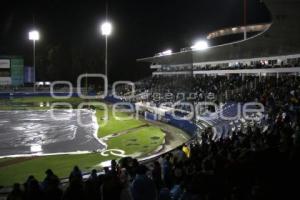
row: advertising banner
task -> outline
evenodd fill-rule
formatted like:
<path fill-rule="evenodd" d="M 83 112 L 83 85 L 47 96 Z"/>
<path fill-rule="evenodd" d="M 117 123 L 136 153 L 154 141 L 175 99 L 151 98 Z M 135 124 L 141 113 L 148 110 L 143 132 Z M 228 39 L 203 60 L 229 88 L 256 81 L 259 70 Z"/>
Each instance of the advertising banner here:
<path fill-rule="evenodd" d="M 9 85 L 11 85 L 11 78 L 9 77 L 0 77 L 0 86 Z"/>
<path fill-rule="evenodd" d="M 0 69 L 9 69 L 10 67 L 10 60 L 8 59 L 0 59 Z"/>
<path fill-rule="evenodd" d="M 34 71 L 33 67 L 25 66 L 24 69 L 24 83 L 33 83 L 35 82 Z"/>

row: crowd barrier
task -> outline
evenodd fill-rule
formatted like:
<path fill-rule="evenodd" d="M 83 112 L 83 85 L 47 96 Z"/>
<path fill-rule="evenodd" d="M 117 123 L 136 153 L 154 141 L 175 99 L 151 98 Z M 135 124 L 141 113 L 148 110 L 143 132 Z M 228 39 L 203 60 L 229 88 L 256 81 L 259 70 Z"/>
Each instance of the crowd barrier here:
<path fill-rule="evenodd" d="M 171 114 L 166 113 L 165 116 L 165 120 L 170 124 L 178 128 L 183 130 L 191 136 L 194 137 L 198 130 L 198 126 L 192 122 L 188 120 L 181 119 L 177 119 Z"/>

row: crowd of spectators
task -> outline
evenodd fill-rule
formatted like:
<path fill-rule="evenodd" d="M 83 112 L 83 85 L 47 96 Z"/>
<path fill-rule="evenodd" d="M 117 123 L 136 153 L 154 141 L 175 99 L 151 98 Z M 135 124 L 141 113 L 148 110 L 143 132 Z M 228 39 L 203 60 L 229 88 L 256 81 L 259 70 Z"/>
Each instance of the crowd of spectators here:
<path fill-rule="evenodd" d="M 264 76 L 260 77 L 256 76 L 245 76 L 243 77 L 238 75 L 222 76 L 198 76 L 169 76 L 171 77 L 159 76 L 153 77 L 149 79 L 139 86 L 139 91 L 145 92 L 149 95 L 142 96 L 148 98 L 144 99 L 136 99 L 136 101 L 143 100 L 150 102 L 160 103 L 167 102 L 188 101 L 193 102 L 208 101 L 212 101 L 225 103 L 229 101 L 234 102 L 262 101 L 264 103 L 271 103 L 277 101 L 283 101 L 291 103 L 290 100 L 295 104 L 300 105 L 299 102 L 294 100 L 299 99 L 300 90 L 299 85 L 300 81 L 298 76 L 292 76 L 284 75 L 278 78 L 275 76 Z"/>
<path fill-rule="evenodd" d="M 299 58 L 292 61 L 294 62 L 288 63 L 282 63 L 284 62 L 279 63 L 278 64 L 276 60 L 265 61 L 261 62 L 254 62 L 248 65 L 249 64 L 239 63 L 235 63 L 230 65 L 228 64 L 221 64 L 213 66 L 209 65 L 201 66 L 197 66 L 193 67 L 189 66 L 184 67 L 170 66 L 162 66 L 164 67 L 158 69 L 157 72 L 179 72 L 186 71 L 184 72 L 195 71 L 202 71 L 223 70 L 232 70 L 253 69 L 261 69 L 280 68 L 284 68 L 299 67 L 300 65 L 300 60 Z"/>

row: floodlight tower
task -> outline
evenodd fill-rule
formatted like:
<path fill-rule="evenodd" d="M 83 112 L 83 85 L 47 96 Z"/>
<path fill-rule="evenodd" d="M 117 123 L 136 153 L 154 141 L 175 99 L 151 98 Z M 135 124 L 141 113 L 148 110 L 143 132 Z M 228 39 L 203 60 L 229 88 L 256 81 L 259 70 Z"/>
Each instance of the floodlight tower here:
<path fill-rule="evenodd" d="M 108 21 L 104 22 L 101 26 L 101 31 L 103 36 L 105 36 L 105 74 L 107 78 L 108 76 L 108 66 L 107 57 L 108 51 L 107 53 L 108 45 L 108 36 L 110 36 L 112 32 L 112 24 L 109 22 Z"/>
<path fill-rule="evenodd" d="M 36 58 L 35 53 L 35 46 L 36 40 L 37 42 L 40 38 L 40 36 L 39 31 L 35 30 L 31 30 L 33 31 L 30 31 L 28 37 L 29 35 L 29 40 L 32 40 L 33 42 L 33 60 L 34 76 L 34 93 L 36 90 L 36 71 L 35 56 Z"/>

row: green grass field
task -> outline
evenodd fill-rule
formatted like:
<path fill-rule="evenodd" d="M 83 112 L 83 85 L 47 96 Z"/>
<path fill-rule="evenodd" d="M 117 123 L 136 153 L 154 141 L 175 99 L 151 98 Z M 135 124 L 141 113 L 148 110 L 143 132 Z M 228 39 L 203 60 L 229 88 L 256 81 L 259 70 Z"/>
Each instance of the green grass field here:
<path fill-rule="evenodd" d="M 26 180 L 29 175 L 34 175 L 38 180 L 42 181 L 45 176 L 44 172 L 47 169 L 53 169 L 59 177 L 67 177 L 74 166 L 77 165 L 84 171 L 91 171 L 98 164 L 103 161 L 107 160 L 116 159 L 114 156 L 106 157 L 101 156 L 99 153 L 89 153 L 91 154 L 69 155 L 58 155 L 38 157 L 6 166 L 0 167 L 0 185 L 5 186 L 11 185 L 16 182 L 22 183 Z"/>
<path fill-rule="evenodd" d="M 136 130 L 126 134 L 110 139 L 108 142 L 108 146 L 114 147 L 118 147 L 120 149 L 127 150 L 125 151 L 127 155 L 131 155 L 136 153 L 147 154 L 153 152 L 158 146 L 162 144 L 165 137 L 164 138 L 164 133 L 158 128 L 156 127 L 151 126 Z"/>
<path fill-rule="evenodd" d="M 68 177 L 69 174 L 74 165 L 78 165 L 83 171 L 87 172 L 94 168 L 100 168 L 98 166 L 101 162 L 113 159 L 118 159 L 118 157 L 110 155 L 106 158 L 99 153 L 88 153 L 90 154 L 70 155 L 59 155 L 35 157 L 31 159 L 22 160 L 22 158 L 4 158 L 0 159 L 0 185 L 4 186 L 11 185 L 16 182 L 24 182 L 29 175 L 33 175 L 41 181 L 44 177 L 44 173 L 46 169 L 50 168 L 60 177 Z M 142 120 L 137 119 L 133 119 L 121 121 L 114 118 L 112 114 L 111 106 L 108 106 L 108 121 L 106 125 L 98 130 L 98 137 L 101 138 L 106 137 L 107 149 L 120 149 L 125 151 L 125 155 L 142 157 L 147 155 L 161 146 L 165 139 L 165 133 L 159 128 Z M 17 103 L 25 103 L 54 102 L 58 102 L 48 97 L 35 97 L 33 98 L 26 98 L 14 99 L 13 101 Z M 96 116 L 99 124 L 103 123 L 103 110 L 97 108 L 96 112 Z M 129 115 L 126 113 L 118 112 L 115 114 L 119 117 L 125 117 Z M 80 103 L 81 99 L 75 98 L 70 100 L 71 103 Z"/>
<path fill-rule="evenodd" d="M 108 135 L 120 132 L 126 130 L 142 126 L 146 124 L 146 123 L 142 121 L 137 119 L 123 120 L 119 120 L 115 117 L 113 115 L 112 110 L 109 106 L 108 113 L 108 120 L 106 124 L 106 125 L 99 129 L 98 136 L 99 138 L 104 137 Z M 98 119 L 98 124 L 105 124 L 104 119 L 104 112 L 103 110 L 97 109 L 96 111 L 97 121 Z M 115 116 L 122 118 L 128 117 L 128 115 L 127 113 L 119 112 L 115 112 Z"/>

